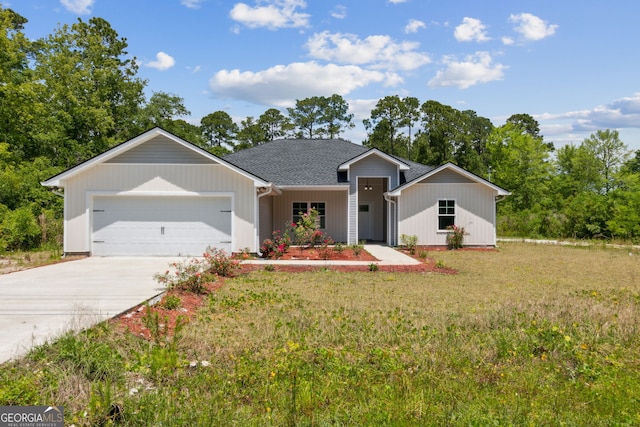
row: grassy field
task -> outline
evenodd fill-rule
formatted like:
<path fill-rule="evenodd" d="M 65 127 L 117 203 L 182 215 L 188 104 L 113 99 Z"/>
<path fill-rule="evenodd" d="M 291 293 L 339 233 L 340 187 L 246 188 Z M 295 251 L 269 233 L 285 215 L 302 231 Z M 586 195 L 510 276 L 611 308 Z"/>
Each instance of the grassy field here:
<path fill-rule="evenodd" d="M 104 324 L 77 336 L 67 335 L 53 345 L 37 348 L 25 359 L 0 366 L 0 405 L 17 404 L 64 405 L 67 424 L 92 425 L 314 426 L 539 425 L 597 426 L 640 425 L 640 253 L 616 249 L 556 247 L 508 242 L 497 252 L 458 251 L 430 253 L 436 260 L 459 271 L 458 275 L 376 273 L 277 273 L 261 271 L 227 281 L 221 289 L 210 296 L 204 308 L 172 338 L 158 346 Z M 149 318 L 150 326 L 163 320 Z"/>

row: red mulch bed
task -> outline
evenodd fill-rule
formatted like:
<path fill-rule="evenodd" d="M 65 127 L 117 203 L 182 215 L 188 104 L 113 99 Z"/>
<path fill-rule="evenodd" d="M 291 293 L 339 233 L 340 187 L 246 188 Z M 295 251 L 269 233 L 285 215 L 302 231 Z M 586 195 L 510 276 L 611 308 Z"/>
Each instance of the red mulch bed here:
<path fill-rule="evenodd" d="M 165 325 L 166 331 L 168 336 L 172 336 L 178 317 L 182 317 L 182 322 L 188 323 L 190 319 L 205 302 L 208 294 L 213 293 L 223 285 L 224 281 L 221 277 L 218 282 L 206 285 L 207 289 L 205 293 L 199 294 L 185 291 L 175 290 L 167 291 L 159 302 L 153 305 L 142 304 L 110 320 L 120 329 L 149 340 L 154 340 L 150 330 L 145 324 L 145 317 L 149 315 L 148 309 L 153 316 L 157 313 L 161 324 Z M 181 299 L 181 303 L 179 308 L 170 310 L 163 307 L 163 302 L 168 296 L 175 296 Z"/>
<path fill-rule="evenodd" d="M 329 249 L 324 257 L 323 256 L 321 248 L 310 248 L 290 247 L 286 253 L 279 259 L 282 260 L 321 260 L 344 261 L 379 261 L 364 249 L 356 256 L 351 248 L 345 248 L 342 252 L 337 252 L 333 249 Z"/>

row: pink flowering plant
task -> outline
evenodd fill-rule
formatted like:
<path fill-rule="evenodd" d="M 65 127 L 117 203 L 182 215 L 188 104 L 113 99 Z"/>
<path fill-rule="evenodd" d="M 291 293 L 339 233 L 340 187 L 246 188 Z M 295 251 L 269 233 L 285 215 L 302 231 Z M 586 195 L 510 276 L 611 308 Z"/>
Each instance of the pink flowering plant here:
<path fill-rule="evenodd" d="M 263 257 L 268 258 L 281 258 L 291 245 L 291 239 L 288 230 L 283 233 L 280 232 L 280 230 L 277 230 L 272 233 L 272 238 L 264 240 L 261 246 L 261 252 Z"/>
<path fill-rule="evenodd" d="M 224 250 L 208 247 L 206 251 L 203 255 L 206 273 L 224 277 L 230 277 L 236 274 L 240 267 L 240 261 L 231 257 Z"/>
<path fill-rule="evenodd" d="M 464 227 L 461 227 L 454 225 L 446 227 L 449 232 L 446 237 L 446 240 L 448 249 L 453 250 L 462 248 L 464 244 L 464 239 L 465 231 Z"/>
<path fill-rule="evenodd" d="M 332 254 L 335 250 L 330 247 L 334 242 L 333 242 L 332 238 L 325 235 L 322 241 L 320 242 L 320 246 L 318 251 L 321 258 L 324 260 L 330 259 Z"/>
<path fill-rule="evenodd" d="M 296 238 L 296 243 L 302 247 L 308 247 L 313 248 L 317 244 L 322 243 L 327 237 L 324 233 L 319 230 L 319 223 L 318 219 L 319 213 L 316 209 L 312 208 L 306 213 L 300 213 L 300 218 L 297 223 L 291 223 L 293 231 Z"/>
<path fill-rule="evenodd" d="M 201 258 L 194 258 L 179 262 L 171 263 L 169 268 L 165 272 L 154 275 L 154 279 L 169 290 L 176 289 L 201 294 L 207 292 L 206 284 L 217 281 L 218 276 L 231 276 L 239 269 L 239 261 L 232 259 L 224 250 L 208 247 Z"/>

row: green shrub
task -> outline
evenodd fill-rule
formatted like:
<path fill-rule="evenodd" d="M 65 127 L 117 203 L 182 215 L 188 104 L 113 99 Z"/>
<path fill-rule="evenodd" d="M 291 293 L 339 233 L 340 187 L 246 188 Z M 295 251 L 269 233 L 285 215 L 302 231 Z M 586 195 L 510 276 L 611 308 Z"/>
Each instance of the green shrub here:
<path fill-rule="evenodd" d="M 449 232 L 446 237 L 447 247 L 451 250 L 453 250 L 462 248 L 464 244 L 464 237 L 465 231 L 464 227 L 460 227 L 453 225 L 446 228 Z"/>
<path fill-rule="evenodd" d="M 369 264 L 369 271 L 373 272 L 377 272 L 379 269 L 379 268 L 378 264 L 374 263 L 370 263 L 372 264 Z"/>
<path fill-rule="evenodd" d="M 230 256 L 224 250 L 208 247 L 204 254 L 205 272 L 211 275 L 216 275 L 224 277 L 229 277 L 235 274 L 240 267 L 239 261 L 234 259 Z"/>
<path fill-rule="evenodd" d="M 163 273 L 159 273 L 154 276 L 155 280 L 169 289 L 180 289 L 195 293 L 207 293 L 206 283 L 216 282 L 218 276 L 228 277 L 233 275 L 240 268 L 239 261 L 232 259 L 224 250 L 208 247 L 201 260 L 194 258 L 187 261 L 177 262 L 170 264 L 170 268 Z"/>
<path fill-rule="evenodd" d="M 352 246 L 351 244 L 351 249 L 354 255 L 354 256 L 358 257 L 361 253 L 364 248 L 364 245 L 360 244 L 353 244 Z"/>
<path fill-rule="evenodd" d="M 206 284 L 216 280 L 216 275 L 207 272 L 205 268 L 206 265 L 204 261 L 196 259 L 172 263 L 171 262 L 170 267 L 165 273 L 159 273 L 154 276 L 154 280 L 170 289 L 179 289 L 190 292 L 197 293 L 204 293 L 207 291 Z"/>
<path fill-rule="evenodd" d="M 6 250 L 27 250 L 35 248 L 39 245 L 41 237 L 41 231 L 36 218 L 28 207 L 21 207 L 13 211 L 6 211 L 4 218 L 0 224 L 0 248 L 2 247 Z"/>
<path fill-rule="evenodd" d="M 415 254 L 417 246 L 418 241 L 418 237 L 415 235 L 410 235 L 402 234 L 400 237 L 401 242 L 404 248 L 411 254 Z"/>
<path fill-rule="evenodd" d="M 174 310 L 180 307 L 181 307 L 182 303 L 181 298 L 175 295 L 166 295 L 163 299 L 160 305 L 164 308 L 168 310 Z"/>
<path fill-rule="evenodd" d="M 298 245 L 312 247 L 321 242 L 325 239 L 324 233 L 319 230 L 319 223 L 318 219 L 319 213 L 316 209 L 312 208 L 306 213 L 300 212 L 300 220 L 296 223 L 291 224 L 294 233 L 296 237 L 296 242 Z"/>

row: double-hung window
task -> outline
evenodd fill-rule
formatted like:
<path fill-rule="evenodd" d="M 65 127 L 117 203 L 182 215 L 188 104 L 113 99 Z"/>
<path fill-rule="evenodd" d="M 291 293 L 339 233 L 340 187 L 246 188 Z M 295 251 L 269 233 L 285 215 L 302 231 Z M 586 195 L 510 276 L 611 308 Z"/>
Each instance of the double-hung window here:
<path fill-rule="evenodd" d="M 438 200 L 438 230 L 443 231 L 447 230 L 447 227 L 455 225 L 455 200 L 449 200 Z"/>
<path fill-rule="evenodd" d="M 319 229 L 326 229 L 326 202 L 293 202 L 292 207 L 292 222 L 296 223 L 300 220 L 302 215 L 308 213 L 311 209 L 315 209 L 318 213 L 317 224 Z"/>

